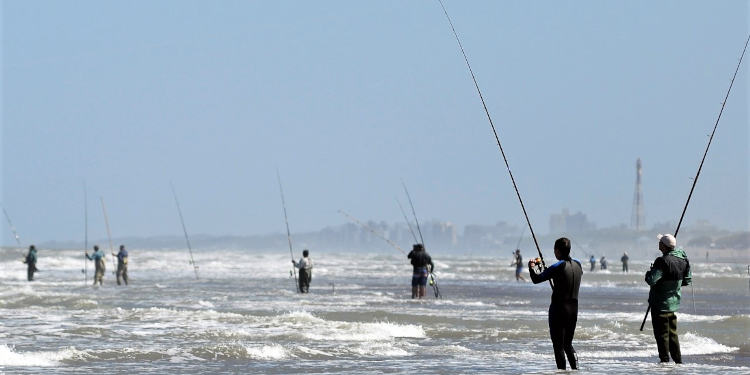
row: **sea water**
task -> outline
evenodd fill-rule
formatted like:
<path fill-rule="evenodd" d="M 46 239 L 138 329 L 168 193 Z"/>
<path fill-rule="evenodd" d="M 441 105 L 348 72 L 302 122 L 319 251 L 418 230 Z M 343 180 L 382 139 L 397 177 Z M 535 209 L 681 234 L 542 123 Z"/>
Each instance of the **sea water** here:
<path fill-rule="evenodd" d="M 312 252 L 315 265 L 309 294 L 298 295 L 291 274 L 291 261 L 284 251 L 260 253 L 237 250 L 196 251 L 195 258 L 200 277 L 197 281 L 186 250 L 130 249 L 129 271 L 131 280 L 130 286 L 116 286 L 110 255 L 103 287 L 92 287 L 93 261 L 88 263 L 88 282 L 84 284 L 82 251 L 40 250 L 37 279 L 27 283 L 21 250 L 6 250 L 0 257 L 0 373 L 242 373 L 275 374 L 309 373 L 330 374 L 403 374 L 548 373 L 556 371 L 547 324 L 550 286 L 515 281 L 509 258 L 433 254 L 442 299 L 435 299 L 430 286 L 426 300 L 410 300 L 411 267 L 404 255 L 385 248 L 380 254 Z M 642 279 L 650 261 L 630 263 L 630 273 L 622 273 L 613 261 L 609 270 L 589 272 L 586 262 L 580 293 L 578 322 L 574 341 L 582 373 L 621 374 L 646 373 L 695 374 L 750 374 L 750 287 L 746 265 L 692 262 L 696 310 L 690 288 L 684 288 L 678 325 L 684 365 L 659 365 L 650 319 L 643 332 L 638 330 L 646 309 L 648 288 Z"/>

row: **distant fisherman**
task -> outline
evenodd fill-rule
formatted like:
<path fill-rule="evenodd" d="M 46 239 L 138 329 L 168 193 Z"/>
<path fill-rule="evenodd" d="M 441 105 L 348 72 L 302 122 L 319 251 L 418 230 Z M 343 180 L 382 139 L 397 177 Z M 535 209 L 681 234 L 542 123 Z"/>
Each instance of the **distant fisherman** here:
<path fill-rule="evenodd" d="M 690 265 L 686 254 L 682 248 L 676 247 L 676 238 L 670 234 L 659 235 L 659 249 L 663 255 L 655 260 L 651 268 L 645 275 L 645 281 L 651 286 L 649 294 L 649 304 L 651 308 L 651 316 L 660 362 L 669 362 L 670 356 L 675 363 L 682 363 L 676 323 L 677 319 L 675 313 L 679 308 L 681 296 L 681 286 L 691 285 L 692 279 Z"/>
<path fill-rule="evenodd" d="M 520 248 L 515 250 L 513 263 L 512 261 L 511 266 L 516 266 L 515 277 L 517 281 L 525 281 L 525 280 L 522 275 L 523 265 L 523 259 L 520 252 Z"/>
<path fill-rule="evenodd" d="M 430 256 L 425 250 L 424 246 L 421 244 L 415 244 L 412 251 L 407 256 L 410 260 L 413 267 L 412 284 L 412 299 L 425 297 L 426 293 L 426 289 L 429 273 L 434 270 L 434 265 Z"/>
<path fill-rule="evenodd" d="M 590 258 L 589 261 L 591 266 L 590 270 L 592 273 L 595 269 L 596 263 L 596 259 L 593 254 Z"/>
<path fill-rule="evenodd" d="M 622 258 L 621 256 L 622 267 L 622 271 L 626 273 L 630 272 L 629 271 L 628 266 L 629 257 L 627 253 L 628 252 L 624 252 Z"/>
<path fill-rule="evenodd" d="M 607 261 L 604 255 L 600 259 L 600 269 L 602 270 L 606 270 L 607 268 Z"/>
<path fill-rule="evenodd" d="M 530 260 L 528 264 L 531 280 L 536 284 L 552 279 L 554 284 L 549 311 L 548 323 L 556 362 L 558 369 L 566 369 L 565 355 L 572 369 L 578 369 L 577 356 L 572 344 L 577 321 L 578 303 L 578 295 L 582 274 L 582 267 L 580 261 L 570 258 L 570 240 L 563 237 L 555 241 L 554 248 L 554 254 L 559 261 L 537 275 L 533 267 L 537 264 L 535 260 Z"/>
<path fill-rule="evenodd" d="M 300 293 L 309 293 L 309 287 L 311 280 L 311 274 L 313 266 L 312 260 L 309 257 L 309 252 L 306 248 L 303 252 L 303 256 L 298 263 L 292 260 L 294 266 L 299 269 L 299 289 Z"/>
<path fill-rule="evenodd" d="M 128 258 L 128 253 L 124 245 L 120 245 L 118 254 L 111 253 L 114 257 L 115 255 L 117 259 L 117 270 L 116 274 L 117 278 L 117 285 L 121 285 L 121 277 L 125 284 L 128 285 L 128 276 L 127 272 Z"/>
<path fill-rule="evenodd" d="M 31 245 L 27 254 L 23 262 L 23 263 L 27 264 L 27 281 L 34 281 L 34 273 L 38 271 L 36 267 L 37 259 L 37 251 L 34 245 Z"/>
<path fill-rule="evenodd" d="M 90 256 L 87 251 L 85 254 L 86 258 L 95 262 L 95 273 L 93 286 L 97 284 L 102 285 L 102 282 L 105 271 L 106 265 L 104 258 L 105 256 L 104 252 L 99 249 L 98 245 L 93 246 L 94 253 Z"/>

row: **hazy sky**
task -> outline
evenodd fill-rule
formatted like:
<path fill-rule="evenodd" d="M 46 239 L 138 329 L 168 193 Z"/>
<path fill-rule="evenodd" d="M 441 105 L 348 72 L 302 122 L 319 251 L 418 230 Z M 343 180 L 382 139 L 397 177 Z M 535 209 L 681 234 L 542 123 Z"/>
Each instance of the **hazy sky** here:
<path fill-rule="evenodd" d="M 24 241 L 83 239 L 83 184 L 88 184 L 90 238 L 106 237 L 99 198 L 106 200 L 113 236 L 144 236 L 182 233 L 168 182 L 174 181 L 190 233 L 257 234 L 285 231 L 275 173 L 280 169 L 293 233 L 346 222 L 336 211 L 342 207 L 361 219 L 401 221 L 395 196 L 403 197 L 399 179 L 406 180 L 422 220 L 444 219 L 460 225 L 504 221 L 521 224 L 522 214 L 480 103 L 446 19 L 436 1 L 343 1 L 106 1 L 3 1 L 2 14 L 2 200 Z M 642 157 L 646 223 L 677 221 L 748 32 L 748 1 L 445 1 L 466 48 L 535 228 L 546 233 L 550 214 L 561 210 L 582 211 L 602 227 L 630 222 L 636 158 Z M 741 69 L 688 212 L 688 224 L 702 218 L 731 229 L 748 229 L 749 193 L 748 60 Z M 4 222 L 2 244 L 14 243 Z"/>

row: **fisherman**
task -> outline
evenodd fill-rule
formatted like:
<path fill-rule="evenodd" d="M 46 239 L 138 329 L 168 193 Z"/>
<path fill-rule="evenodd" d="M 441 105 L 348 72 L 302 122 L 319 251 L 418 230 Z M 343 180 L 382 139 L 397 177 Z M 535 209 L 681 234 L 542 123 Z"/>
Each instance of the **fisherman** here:
<path fill-rule="evenodd" d="M 94 252 L 91 256 L 86 252 L 85 254 L 86 258 L 95 262 L 95 273 L 93 286 L 97 284 L 102 285 L 103 275 L 104 277 L 106 263 L 104 259 L 105 257 L 105 253 L 99 249 L 98 245 L 93 246 Z"/>
<path fill-rule="evenodd" d="M 523 259 L 520 252 L 520 248 L 515 250 L 513 263 L 512 261 L 511 266 L 516 266 L 515 277 L 517 281 L 525 281 L 525 280 L 522 275 L 523 267 Z"/>
<path fill-rule="evenodd" d="M 675 363 L 682 363 L 677 330 L 677 318 L 675 313 L 679 308 L 681 296 L 681 287 L 692 284 L 692 276 L 689 261 L 683 249 L 676 246 L 676 239 L 672 234 L 659 235 L 659 249 L 663 255 L 655 260 L 651 268 L 645 275 L 645 281 L 650 285 L 649 300 L 653 328 L 660 360 L 662 363 L 669 362 L 670 356 Z"/>
<path fill-rule="evenodd" d="M 27 264 L 27 281 L 34 281 L 34 273 L 38 271 L 36 267 L 37 259 L 37 251 L 34 245 L 30 245 L 28 252 L 23 262 L 23 263 Z"/>
<path fill-rule="evenodd" d="M 434 265 L 430 256 L 425 250 L 423 244 L 414 244 L 411 252 L 407 255 L 407 259 L 411 259 L 411 263 L 413 267 L 412 284 L 412 299 L 417 298 L 424 298 L 426 294 L 426 287 L 429 275 L 434 269 Z"/>
<path fill-rule="evenodd" d="M 607 261 L 604 255 L 600 259 L 600 269 L 602 270 L 606 270 L 607 268 Z"/>
<path fill-rule="evenodd" d="M 127 272 L 128 258 L 128 253 L 124 245 L 120 245 L 118 254 L 111 253 L 117 258 L 117 270 L 116 274 L 117 280 L 117 285 L 121 285 L 121 277 L 125 284 L 128 285 L 128 276 Z"/>
<path fill-rule="evenodd" d="M 534 285 L 552 279 L 554 284 L 549 311 L 548 322 L 557 368 L 566 370 L 565 355 L 572 369 L 578 369 L 577 356 L 572 344 L 577 321 L 578 303 L 578 295 L 582 274 L 582 267 L 579 261 L 570 257 L 571 244 L 568 238 L 563 237 L 556 240 L 554 244 L 554 254 L 559 261 L 539 274 L 534 270 L 537 260 L 530 260 L 528 264 L 531 279 Z"/>
<path fill-rule="evenodd" d="M 629 272 L 628 265 L 629 257 L 627 253 L 628 252 L 624 252 L 622 258 L 621 256 L 622 268 L 622 272 L 628 273 Z"/>
<path fill-rule="evenodd" d="M 303 256 L 298 263 L 292 260 L 293 266 L 299 269 L 299 293 L 309 293 L 309 287 L 311 280 L 311 274 L 313 266 L 313 262 L 309 257 L 309 251 L 306 249 L 302 252 Z"/>
<path fill-rule="evenodd" d="M 595 259 L 594 255 L 591 255 L 589 261 L 591 266 L 590 270 L 592 273 L 595 269 L 596 261 L 596 257 Z"/>

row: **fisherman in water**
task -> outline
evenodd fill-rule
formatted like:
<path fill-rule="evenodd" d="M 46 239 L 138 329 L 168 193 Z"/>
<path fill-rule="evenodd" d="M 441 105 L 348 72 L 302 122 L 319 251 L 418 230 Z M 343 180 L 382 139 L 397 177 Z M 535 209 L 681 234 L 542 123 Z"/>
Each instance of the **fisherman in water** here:
<path fill-rule="evenodd" d="M 516 281 L 525 281 L 525 280 L 522 275 L 523 265 L 523 259 L 520 252 L 520 248 L 515 250 L 513 263 L 512 261 L 511 266 L 516 266 L 515 275 Z"/>
<path fill-rule="evenodd" d="M 23 262 L 23 263 L 27 264 L 27 281 L 34 281 L 34 273 L 38 271 L 36 267 L 37 259 L 37 251 L 34 245 L 30 245 L 29 250 Z"/>
<path fill-rule="evenodd" d="M 312 260 L 309 257 L 309 251 L 306 249 L 302 252 L 303 256 L 298 263 L 292 260 L 293 266 L 299 269 L 299 293 L 309 293 L 309 287 L 311 279 L 311 274 L 313 266 Z"/>
<path fill-rule="evenodd" d="M 661 363 L 669 362 L 670 356 L 675 363 L 682 363 L 676 323 L 677 319 L 675 313 L 679 308 L 681 296 L 681 287 L 692 284 L 692 276 L 689 261 L 683 249 L 676 246 L 676 238 L 670 234 L 659 235 L 659 249 L 663 255 L 655 260 L 651 268 L 645 275 L 645 281 L 650 285 L 649 300 L 653 328 L 660 360 Z"/>
<path fill-rule="evenodd" d="M 117 285 L 121 285 L 121 277 L 125 284 L 128 285 L 128 276 L 127 271 L 128 257 L 128 253 L 124 245 L 120 245 L 118 254 L 111 253 L 117 258 L 117 270 L 116 274 L 117 280 Z"/>
<path fill-rule="evenodd" d="M 426 287 L 429 275 L 434 269 L 434 265 L 430 256 L 426 251 L 422 244 L 414 244 L 411 252 L 407 255 L 407 259 L 411 259 L 411 263 L 413 267 L 412 286 L 412 299 L 418 298 L 420 299 L 425 297 L 426 293 Z"/>
<path fill-rule="evenodd" d="M 105 253 L 99 249 L 98 245 L 93 246 L 94 252 L 91 256 L 86 252 L 85 254 L 86 258 L 95 262 L 95 273 L 93 286 L 97 284 L 102 285 L 102 282 L 105 271 L 105 264 L 104 256 L 105 258 Z"/>
<path fill-rule="evenodd" d="M 531 280 L 536 284 L 552 279 L 554 285 L 549 310 L 548 322 L 557 368 L 566 370 L 566 355 L 572 369 L 578 369 L 577 356 L 572 344 L 577 321 L 578 303 L 578 295 L 582 274 L 582 267 L 579 261 L 570 257 L 571 244 L 569 239 L 563 237 L 554 242 L 554 254 L 559 261 L 539 274 L 533 269 L 538 263 L 533 259 L 528 263 Z"/>

